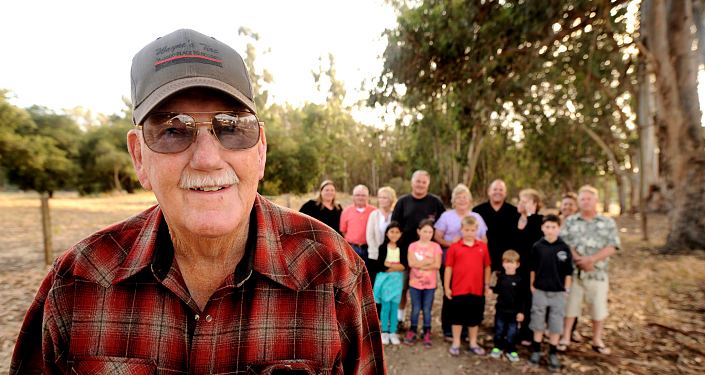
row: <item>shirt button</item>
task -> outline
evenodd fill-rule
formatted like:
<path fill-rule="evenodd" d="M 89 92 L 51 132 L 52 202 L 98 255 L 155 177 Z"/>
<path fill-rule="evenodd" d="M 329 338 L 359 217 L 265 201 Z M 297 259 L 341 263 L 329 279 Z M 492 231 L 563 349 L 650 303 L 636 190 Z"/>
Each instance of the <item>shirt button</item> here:
<path fill-rule="evenodd" d="M 211 315 L 207 315 L 206 317 L 206 321 L 209 322 L 211 322 L 213 319 Z"/>
<path fill-rule="evenodd" d="M 200 317 L 198 314 L 194 316 L 194 318 L 197 322 L 200 318 Z"/>

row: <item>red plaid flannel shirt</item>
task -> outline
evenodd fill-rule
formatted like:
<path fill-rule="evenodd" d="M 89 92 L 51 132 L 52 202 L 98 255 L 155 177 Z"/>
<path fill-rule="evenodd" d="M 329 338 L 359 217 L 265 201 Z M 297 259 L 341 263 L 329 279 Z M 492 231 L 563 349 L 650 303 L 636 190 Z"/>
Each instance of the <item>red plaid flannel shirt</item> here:
<path fill-rule="evenodd" d="M 257 223 L 251 226 L 246 253 L 236 270 L 214 293 L 202 312 L 191 298 L 176 263 L 160 209 L 155 206 L 123 222 L 111 226 L 84 239 L 59 257 L 43 282 L 25 318 L 13 355 L 10 374 L 44 373 L 53 374 L 254 374 L 296 370 L 300 373 L 331 374 L 384 374 L 385 370 L 379 325 L 369 279 L 363 262 L 337 233 L 318 221 L 277 206 L 258 195 L 251 216 Z"/>

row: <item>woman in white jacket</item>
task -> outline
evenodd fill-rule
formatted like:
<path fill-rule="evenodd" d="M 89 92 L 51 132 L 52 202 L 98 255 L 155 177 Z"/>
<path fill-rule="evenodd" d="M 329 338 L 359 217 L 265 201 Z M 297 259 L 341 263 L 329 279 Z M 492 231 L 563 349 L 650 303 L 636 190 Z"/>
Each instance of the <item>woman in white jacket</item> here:
<path fill-rule="evenodd" d="M 378 255 L 379 247 L 384 240 L 384 235 L 386 228 L 390 221 L 392 212 L 397 199 L 395 190 L 388 185 L 379 189 L 377 195 L 378 209 L 372 212 L 368 218 L 366 230 L 366 237 L 368 248 L 368 259 L 373 260 L 378 260 Z M 378 271 L 375 267 L 368 266 L 368 271 L 372 285 L 374 285 L 376 275 Z M 370 266 L 376 262 L 369 262 Z"/>

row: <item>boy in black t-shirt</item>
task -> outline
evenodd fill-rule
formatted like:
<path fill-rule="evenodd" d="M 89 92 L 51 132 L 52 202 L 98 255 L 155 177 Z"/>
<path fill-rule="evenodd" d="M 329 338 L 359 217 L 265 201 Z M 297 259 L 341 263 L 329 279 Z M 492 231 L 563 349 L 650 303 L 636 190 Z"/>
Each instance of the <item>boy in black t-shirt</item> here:
<path fill-rule="evenodd" d="M 543 220 L 542 229 L 544 237 L 533 245 L 530 258 L 530 284 L 533 295 L 530 327 L 534 333 L 534 339 L 530 361 L 531 365 L 538 365 L 541 357 L 541 344 L 546 326 L 547 309 L 548 311 L 548 326 L 550 347 L 548 362 L 549 371 L 560 371 L 560 362 L 557 355 L 557 347 L 563 328 L 566 294 L 570 287 L 573 268 L 570 247 L 558 237 L 560 229 L 560 218 L 555 215 L 546 215 Z"/>
<path fill-rule="evenodd" d="M 516 271 L 520 264 L 520 255 L 515 250 L 506 250 L 502 256 L 502 266 L 504 271 L 499 273 L 493 291 L 497 296 L 497 300 L 495 308 L 495 327 L 494 346 L 489 355 L 493 358 L 500 358 L 503 350 L 507 359 L 511 362 L 515 362 L 519 361 L 515 343 L 518 329 L 517 328 L 518 322 L 524 321 L 524 288 L 526 288 L 523 278 Z"/>

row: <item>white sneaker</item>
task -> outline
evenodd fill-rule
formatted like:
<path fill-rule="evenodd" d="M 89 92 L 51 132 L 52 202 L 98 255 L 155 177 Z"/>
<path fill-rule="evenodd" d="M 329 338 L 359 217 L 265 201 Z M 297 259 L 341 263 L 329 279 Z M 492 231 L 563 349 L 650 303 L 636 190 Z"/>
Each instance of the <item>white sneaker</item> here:
<path fill-rule="evenodd" d="M 401 343 L 399 338 L 397 334 L 396 333 L 392 333 L 390 334 L 389 335 L 389 339 L 392 345 L 400 345 Z"/>
<path fill-rule="evenodd" d="M 389 333 L 384 332 L 384 333 L 381 334 L 381 338 L 383 345 L 389 345 L 390 343 L 390 338 Z"/>

